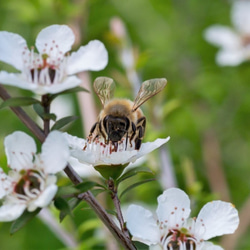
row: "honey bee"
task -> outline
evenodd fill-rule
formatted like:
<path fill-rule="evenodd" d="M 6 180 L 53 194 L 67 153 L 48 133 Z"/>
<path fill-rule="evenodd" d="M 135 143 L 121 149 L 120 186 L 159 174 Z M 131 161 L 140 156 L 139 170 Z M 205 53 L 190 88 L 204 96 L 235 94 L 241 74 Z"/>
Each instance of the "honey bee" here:
<path fill-rule="evenodd" d="M 98 77 L 94 82 L 94 90 L 99 98 L 103 106 L 103 108 L 99 115 L 96 123 L 91 128 L 88 138 L 89 143 L 96 140 L 104 139 L 105 144 L 110 144 L 114 146 L 114 151 L 117 151 L 118 144 L 122 141 L 125 140 L 126 149 L 128 141 L 132 148 L 132 142 L 134 142 L 134 148 L 139 150 L 145 133 L 146 123 L 146 117 L 144 116 L 142 111 L 139 107 L 146 101 L 161 91 L 165 87 L 167 80 L 163 78 L 161 79 L 154 79 L 143 82 L 137 95 L 134 102 L 127 99 L 112 99 L 115 85 L 111 78 L 103 77 Z"/>

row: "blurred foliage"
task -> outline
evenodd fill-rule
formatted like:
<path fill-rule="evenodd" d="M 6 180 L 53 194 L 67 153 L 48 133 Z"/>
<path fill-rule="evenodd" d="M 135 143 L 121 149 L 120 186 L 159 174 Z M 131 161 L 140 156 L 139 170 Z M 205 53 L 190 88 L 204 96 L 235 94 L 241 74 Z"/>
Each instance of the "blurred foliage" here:
<path fill-rule="evenodd" d="M 101 75 L 111 77 L 117 82 L 116 96 L 133 98 L 131 84 L 127 78 L 125 70 L 119 58 L 121 46 L 110 30 L 110 22 L 113 17 L 119 17 L 126 26 L 136 59 L 136 70 L 143 81 L 148 79 L 164 77 L 168 78 L 168 84 L 164 91 L 143 106 L 144 113 L 148 119 L 146 140 L 153 140 L 158 137 L 171 137 L 168 147 L 179 187 L 185 190 L 193 199 L 194 216 L 207 201 L 221 198 L 221 193 L 212 193 L 210 182 L 207 173 L 207 163 L 204 159 L 207 140 L 211 134 L 217 143 L 220 162 L 228 187 L 231 202 L 240 210 L 249 195 L 250 185 L 249 179 L 250 125 L 250 79 L 250 62 L 245 63 L 237 67 L 220 67 L 215 64 L 215 54 L 218 50 L 203 39 L 204 28 L 216 23 L 230 26 L 230 1 L 222 0 L 201 1 L 197 0 L 129 0 L 125 1 L 107 0 L 9 0 L 0 2 L 0 29 L 20 34 L 25 38 L 30 46 L 34 45 L 36 36 L 41 29 L 52 24 L 78 25 L 81 31 L 81 37 L 76 47 L 93 39 L 101 39 L 109 51 L 109 64 L 103 71 L 91 73 L 92 80 Z M 66 249 L 63 245 L 40 220 L 36 218 L 17 234 L 9 236 L 9 223 L 0 224 L 1 250 L 13 249 L 28 250 L 37 249 Z M 105 236 L 95 228 L 102 228 L 95 215 L 86 205 L 81 203 L 74 213 L 74 217 L 65 219 L 63 225 L 82 242 L 78 249 L 105 249 Z M 6 160 L 3 144 L 4 137 L 16 130 L 29 131 L 8 108 L 0 110 L 0 165 L 6 169 Z M 155 206 L 157 197 L 162 191 L 163 183 L 150 182 L 133 190 L 122 199 L 122 203 L 139 203 L 144 202 Z M 145 165 L 155 171 L 160 178 L 159 152 L 154 152 Z M 67 132 L 79 136 L 83 135 L 81 120 L 76 120 Z M 241 237 L 238 249 L 250 249 L 249 230 Z M 32 96 L 30 92 L 8 87 L 11 96 Z M 80 115 L 76 95 L 72 95 L 76 115 Z M 35 117 L 32 108 L 24 108 L 28 113 Z M 0 68 L 10 70 L 8 66 L 0 62 Z M 214 159 L 208 155 L 209 162 L 213 163 Z M 112 207 L 110 200 L 104 202 Z M 216 178 L 217 172 L 211 178 Z"/>

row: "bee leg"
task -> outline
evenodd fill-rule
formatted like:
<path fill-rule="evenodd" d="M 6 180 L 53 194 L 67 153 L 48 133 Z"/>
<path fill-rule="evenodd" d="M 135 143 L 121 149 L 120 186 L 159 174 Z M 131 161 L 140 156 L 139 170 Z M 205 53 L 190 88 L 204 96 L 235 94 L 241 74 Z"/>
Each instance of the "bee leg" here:
<path fill-rule="evenodd" d="M 139 150 L 141 145 L 141 143 L 145 133 L 146 122 L 146 118 L 144 117 L 143 117 L 139 119 L 136 126 L 137 131 L 136 131 L 137 133 L 137 137 L 135 139 L 135 149 Z"/>
<path fill-rule="evenodd" d="M 138 150 L 140 149 L 142 140 L 144 133 L 143 134 L 144 130 L 142 127 L 143 126 L 139 126 L 138 128 L 137 126 L 137 137 L 135 139 L 135 149 Z"/>
<path fill-rule="evenodd" d="M 92 136 L 97 127 L 98 122 L 96 122 L 91 128 L 88 136 L 87 139 L 88 142 L 92 141 Z M 95 136 L 94 141 L 96 138 Z"/>
<path fill-rule="evenodd" d="M 136 138 L 135 141 L 135 149 L 138 150 L 140 149 L 142 140 L 138 138 Z"/>
<path fill-rule="evenodd" d="M 98 133 L 94 138 L 93 141 L 95 141 L 98 137 L 99 139 L 99 137 Z"/>
<path fill-rule="evenodd" d="M 138 121 L 136 125 L 136 129 L 139 131 L 138 135 L 140 139 L 142 139 L 145 133 L 146 123 L 146 119 L 145 117 L 141 117 Z"/>
<path fill-rule="evenodd" d="M 132 133 L 130 137 L 130 145 L 132 148 L 132 143 L 131 143 L 134 138 L 136 134 L 136 127 L 134 123 L 132 121 Z M 127 144 L 126 145 L 127 147 Z"/>
<path fill-rule="evenodd" d="M 128 136 L 128 131 L 126 134 L 125 148 L 125 150 L 127 150 Z"/>
<path fill-rule="evenodd" d="M 108 136 L 108 139 L 107 136 L 105 132 L 104 120 L 103 119 L 101 123 L 100 121 L 98 128 L 100 133 L 104 140 L 106 145 L 108 144 L 110 140 Z"/>
<path fill-rule="evenodd" d="M 91 128 L 89 134 L 88 138 L 89 137 L 91 137 L 93 133 L 96 129 L 98 122 L 96 122 Z"/>

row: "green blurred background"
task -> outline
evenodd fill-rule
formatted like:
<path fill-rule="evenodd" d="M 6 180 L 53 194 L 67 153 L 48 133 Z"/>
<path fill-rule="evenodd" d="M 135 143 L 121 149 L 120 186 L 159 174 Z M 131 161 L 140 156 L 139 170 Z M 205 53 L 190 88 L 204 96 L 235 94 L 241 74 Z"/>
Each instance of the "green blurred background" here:
<path fill-rule="evenodd" d="M 145 141 L 170 136 L 171 140 L 166 147 L 153 153 L 144 164 L 154 170 L 158 181 L 145 184 L 139 187 L 122 199 L 122 204 L 143 202 L 156 207 L 156 198 L 165 188 L 175 185 L 181 188 L 189 194 L 192 200 L 193 215 L 195 216 L 204 204 L 213 199 L 220 199 L 232 202 L 240 212 L 242 222 L 240 228 L 234 236 L 219 238 L 214 241 L 230 249 L 250 249 L 249 227 L 250 217 L 250 201 L 249 197 L 250 181 L 249 159 L 250 147 L 250 63 L 246 62 L 237 67 L 218 67 L 215 62 L 216 48 L 206 42 L 203 37 L 204 29 L 215 23 L 230 26 L 230 1 L 222 0 L 201 1 L 197 0 L 128 0 L 124 1 L 110 0 L 69 1 L 65 0 L 9 0 L 0 2 L 0 29 L 20 34 L 27 40 L 29 46 L 34 45 L 36 36 L 41 29 L 52 24 L 69 24 L 79 35 L 74 50 L 94 39 L 100 39 L 105 45 L 109 54 L 109 65 L 100 72 L 90 72 L 91 83 L 98 76 L 109 76 L 116 81 L 116 96 L 133 98 L 133 90 L 136 86 L 129 76 L 132 70 L 141 81 L 153 78 L 167 77 L 168 84 L 164 91 L 156 97 L 144 104 L 143 110 L 148 120 Z M 0 224 L 0 249 L 40 250 L 47 249 L 71 249 L 61 242 L 40 219 L 35 218 L 22 230 L 11 236 L 9 234 L 10 223 Z M 81 242 L 76 249 L 117 249 L 112 237 L 107 241 L 102 225 L 86 204 L 81 204 L 76 210 L 73 218 L 66 218 L 62 225 L 75 239 Z M 0 165 L 6 168 L 6 160 L 3 144 L 4 137 L 16 130 L 29 131 L 8 108 L 0 110 Z M 69 133 L 79 136 L 84 136 L 84 123 L 80 118 L 67 129 Z M 73 105 L 74 113 L 80 116 L 86 107 L 81 107 L 78 94 L 67 96 Z M 130 69 L 126 69 L 120 55 L 124 50 L 133 56 L 134 64 Z M 10 87 L 5 87 L 12 96 L 32 96 L 30 92 Z M 111 28 L 118 23 L 123 24 L 126 29 L 125 37 L 119 37 Z M 9 70 L 13 69 L 0 62 L 0 69 Z M 97 110 L 101 109 L 100 103 L 94 95 Z M 26 108 L 27 112 L 35 117 L 32 108 Z M 107 206 L 112 208 L 109 199 L 103 199 Z M 166 169 L 174 170 L 166 175 Z M 68 182 L 62 178 L 61 184 Z M 168 163 L 164 160 L 157 160 L 168 158 Z"/>

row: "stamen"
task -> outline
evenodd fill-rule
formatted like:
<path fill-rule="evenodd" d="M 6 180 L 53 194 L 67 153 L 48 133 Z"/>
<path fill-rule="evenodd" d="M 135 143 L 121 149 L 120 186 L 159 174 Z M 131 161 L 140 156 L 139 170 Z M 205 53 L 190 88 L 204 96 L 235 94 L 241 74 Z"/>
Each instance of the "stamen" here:
<path fill-rule="evenodd" d="M 30 182 L 28 181 L 24 184 L 23 189 L 24 191 L 26 196 L 32 199 L 32 198 L 36 198 L 38 196 L 34 194 L 29 190 L 30 188 Z"/>
<path fill-rule="evenodd" d="M 188 239 L 189 249 L 192 250 L 196 249 L 197 241 L 196 239 L 190 237 L 186 238 Z"/>
<path fill-rule="evenodd" d="M 172 244 L 170 242 L 167 247 L 168 248 L 166 249 L 173 250 Z"/>
<path fill-rule="evenodd" d="M 16 197 L 18 200 L 28 201 L 31 199 L 25 195 L 17 193 L 15 193 Z M 16 198 L 12 196 L 11 196 L 8 198 L 13 198 L 11 197 Z M 15 199 L 14 199 L 15 201 L 17 200 Z"/>
<path fill-rule="evenodd" d="M 30 190 L 32 194 L 35 194 L 35 198 L 36 197 L 41 193 L 38 189 L 32 189 Z"/>
<path fill-rule="evenodd" d="M 173 246 L 171 242 L 171 236 L 167 237 L 166 237 L 161 240 L 161 243 L 163 247 L 163 249 L 173 250 Z"/>
<path fill-rule="evenodd" d="M 67 74 L 66 68 L 67 66 L 67 59 L 68 55 L 64 56 L 63 52 L 58 49 L 60 49 L 58 44 L 55 44 L 54 40 L 49 48 L 48 44 L 44 44 L 44 48 L 42 50 L 44 54 L 39 54 L 35 53 L 35 49 L 33 45 L 27 54 L 27 48 L 24 48 L 22 54 L 24 66 L 22 73 L 28 82 L 41 85 L 50 85 L 56 83 L 60 83 L 64 78 Z"/>
<path fill-rule="evenodd" d="M 45 182 L 44 178 L 41 177 L 41 175 L 39 175 L 41 171 L 40 170 L 39 174 L 33 172 L 32 171 L 30 175 L 34 177 L 36 177 L 37 180 L 40 185 L 39 189 L 42 190 L 44 190 L 45 186 Z"/>
<path fill-rule="evenodd" d="M 19 173 L 23 176 L 17 181 L 19 182 L 13 183 L 13 195 L 9 197 L 14 197 L 13 199 L 17 201 L 17 203 L 19 199 L 25 202 L 29 202 L 29 201 L 34 199 L 41 194 L 40 193 L 45 189 L 46 183 L 46 179 L 42 177 L 44 177 L 43 171 L 41 170 L 30 169 L 28 170 L 23 170 Z"/>

